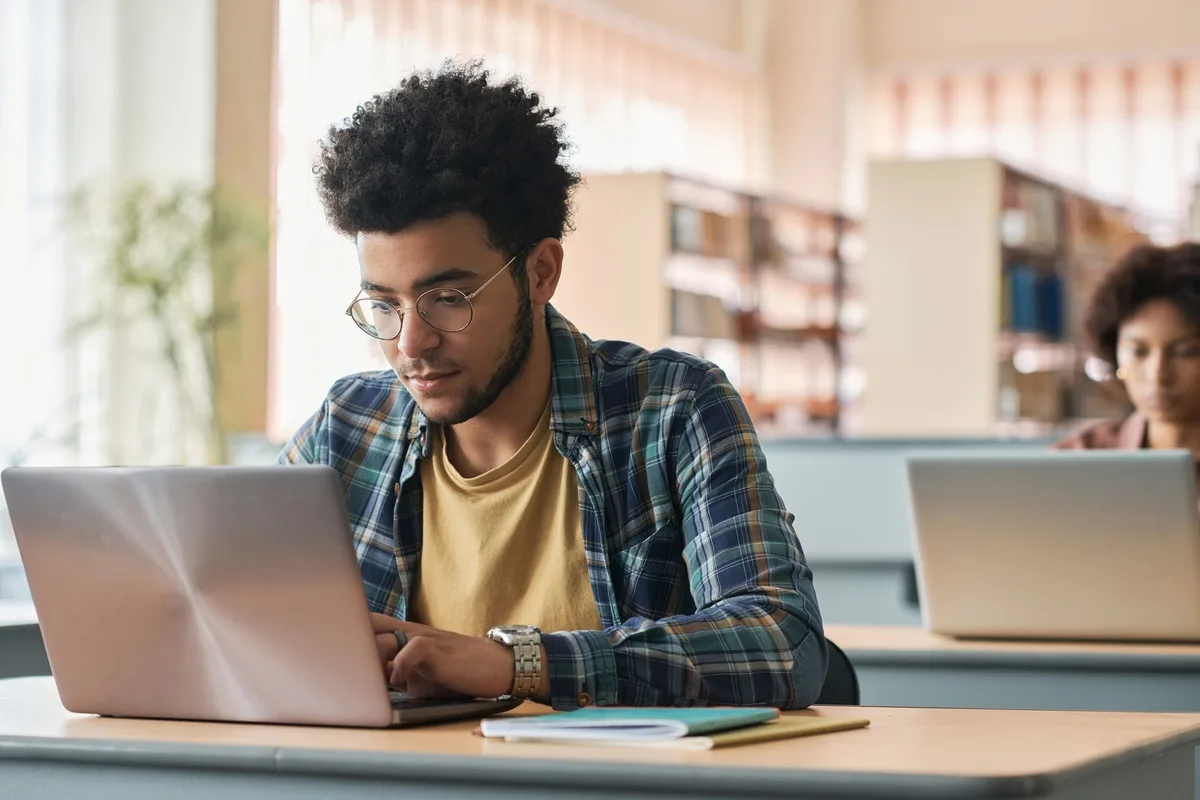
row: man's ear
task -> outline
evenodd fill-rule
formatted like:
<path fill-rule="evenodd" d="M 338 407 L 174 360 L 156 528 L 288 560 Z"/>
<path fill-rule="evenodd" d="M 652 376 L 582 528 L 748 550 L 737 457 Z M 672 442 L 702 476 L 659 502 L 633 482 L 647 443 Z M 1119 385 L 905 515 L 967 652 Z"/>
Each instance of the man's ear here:
<path fill-rule="evenodd" d="M 560 277 L 564 253 L 562 245 L 558 239 L 548 238 L 540 241 L 526 257 L 526 271 L 529 287 L 531 302 L 536 305 L 547 305 L 555 294 Z"/>

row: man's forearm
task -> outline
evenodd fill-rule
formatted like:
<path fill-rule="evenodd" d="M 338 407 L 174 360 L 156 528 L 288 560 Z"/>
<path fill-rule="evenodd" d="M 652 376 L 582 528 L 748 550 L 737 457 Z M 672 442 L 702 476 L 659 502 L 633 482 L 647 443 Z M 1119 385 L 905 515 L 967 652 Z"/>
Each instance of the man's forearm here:
<path fill-rule="evenodd" d="M 804 610 L 805 601 L 799 594 L 786 603 L 768 597 L 744 597 L 667 622 L 630 621 L 616 629 L 543 635 L 550 704 L 559 709 L 588 705 L 641 705 L 712 704 L 767 705 L 789 708 L 805 707 L 815 701 L 823 682 L 827 652 L 820 620 Z M 780 647 L 780 642 L 791 642 L 791 646 Z"/>

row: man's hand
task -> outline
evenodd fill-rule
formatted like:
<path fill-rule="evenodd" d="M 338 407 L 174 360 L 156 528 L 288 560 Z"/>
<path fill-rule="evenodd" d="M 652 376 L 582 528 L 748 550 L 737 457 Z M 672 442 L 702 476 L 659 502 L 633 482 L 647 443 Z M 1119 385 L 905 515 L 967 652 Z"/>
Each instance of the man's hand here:
<path fill-rule="evenodd" d="M 390 664 L 400 650 L 399 642 L 396 636 L 392 633 L 376 633 L 375 638 L 377 647 L 385 673 L 388 672 Z"/>
<path fill-rule="evenodd" d="M 390 684 L 401 688 L 416 697 L 429 698 L 456 696 L 487 698 L 504 695 L 512 690 L 514 671 L 514 657 L 511 648 L 482 637 L 465 636 L 414 623 L 406 622 L 381 614 L 371 614 L 382 656 L 387 654 L 385 638 L 391 640 L 392 651 L 397 645 L 393 631 L 399 630 L 408 636 L 408 643 L 390 661 L 385 670 Z M 548 683 L 543 677 L 543 694 Z"/>

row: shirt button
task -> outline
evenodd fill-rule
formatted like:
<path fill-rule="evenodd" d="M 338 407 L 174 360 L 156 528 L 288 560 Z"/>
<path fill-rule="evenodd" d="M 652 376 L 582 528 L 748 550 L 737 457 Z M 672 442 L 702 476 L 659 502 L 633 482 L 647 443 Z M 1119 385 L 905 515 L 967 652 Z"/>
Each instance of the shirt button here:
<path fill-rule="evenodd" d="M 590 419 L 582 419 L 584 428 L 588 431 L 592 431 L 595 429 L 596 425 L 595 421 Z"/>
<path fill-rule="evenodd" d="M 576 701 L 579 708 L 591 706 L 593 701 L 591 695 L 585 692 L 582 692 L 577 695 Z"/>
<path fill-rule="evenodd" d="M 399 496 L 400 492 L 400 485 L 398 481 L 394 485 L 394 492 L 397 497 Z"/>

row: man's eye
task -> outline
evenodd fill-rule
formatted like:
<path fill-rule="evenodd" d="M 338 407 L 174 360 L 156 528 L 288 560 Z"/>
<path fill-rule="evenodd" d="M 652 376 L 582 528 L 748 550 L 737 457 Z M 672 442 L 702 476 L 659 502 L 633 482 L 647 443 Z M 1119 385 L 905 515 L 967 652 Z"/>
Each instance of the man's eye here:
<path fill-rule="evenodd" d="M 463 305 L 466 301 L 462 294 L 455 292 L 440 293 L 434 296 L 434 301 L 437 305 L 445 307 L 455 307 Z"/>

